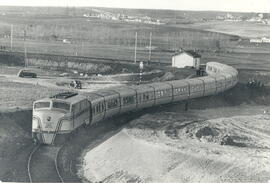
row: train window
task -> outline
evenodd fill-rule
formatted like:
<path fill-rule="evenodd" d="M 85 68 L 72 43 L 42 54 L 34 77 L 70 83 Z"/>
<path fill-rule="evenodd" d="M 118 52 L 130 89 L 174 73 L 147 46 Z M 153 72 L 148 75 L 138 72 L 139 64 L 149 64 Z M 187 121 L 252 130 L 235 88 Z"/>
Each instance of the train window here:
<path fill-rule="evenodd" d="M 35 109 L 48 108 L 50 107 L 50 102 L 38 102 L 34 104 L 34 107 Z"/>
<path fill-rule="evenodd" d="M 98 103 L 95 107 L 96 114 L 97 112 L 98 114 L 101 110 L 100 103 Z"/>
<path fill-rule="evenodd" d="M 180 95 L 186 91 L 187 91 L 187 88 L 185 87 L 183 88 L 177 88 L 175 89 L 175 93 Z M 167 90 L 167 93 L 169 97 L 170 95 L 170 90 Z"/>
<path fill-rule="evenodd" d="M 160 98 L 160 92 L 158 90 L 156 93 L 156 98 Z"/>
<path fill-rule="evenodd" d="M 161 98 L 163 95 L 163 91 L 157 91 L 156 94 L 156 98 Z M 146 97 L 144 100 L 148 100 Z M 147 96 L 148 96 L 148 95 L 147 94 Z"/>
<path fill-rule="evenodd" d="M 149 100 L 150 96 L 149 98 L 149 94 L 145 93 L 147 94 L 143 94 L 143 101 Z M 161 95 L 161 94 L 160 93 L 160 95 Z"/>
<path fill-rule="evenodd" d="M 80 102 L 81 106 L 80 107 L 81 110 L 84 111 L 88 108 L 88 104 L 86 100 L 84 100 Z"/>
<path fill-rule="evenodd" d="M 73 104 L 72 106 L 72 110 L 74 114 L 78 114 L 79 112 L 79 104 L 77 103 L 78 104 Z"/>
<path fill-rule="evenodd" d="M 104 111 L 104 104 L 105 103 L 101 102 L 100 101 L 101 111 Z"/>
<path fill-rule="evenodd" d="M 113 108 L 117 106 L 118 106 L 118 100 L 116 99 L 110 99 L 112 100 L 108 100 L 107 105 L 108 108 Z"/>
<path fill-rule="evenodd" d="M 70 110 L 70 104 L 64 102 L 60 102 L 54 101 L 53 104 L 53 108 L 61 109 L 66 110 Z"/>
<path fill-rule="evenodd" d="M 170 92 L 169 91 L 167 88 L 164 92 L 164 95 L 167 96 L 168 96 Z"/>
<path fill-rule="evenodd" d="M 96 110 L 96 113 L 99 113 L 104 111 L 105 109 L 105 107 L 104 102 L 100 102 L 95 106 Z"/>
<path fill-rule="evenodd" d="M 134 96 L 129 96 L 127 97 L 123 97 L 123 104 L 126 105 L 124 104 L 134 103 Z"/>
<path fill-rule="evenodd" d="M 142 100 L 142 99 L 141 95 L 138 95 L 138 102 L 141 102 Z"/>
<path fill-rule="evenodd" d="M 85 109 L 85 105 L 84 101 L 81 101 L 80 104 L 80 109 L 83 110 Z"/>
<path fill-rule="evenodd" d="M 87 100 L 83 101 L 85 102 L 85 108 L 89 109 L 87 108 L 89 108 L 89 104 Z"/>
<path fill-rule="evenodd" d="M 82 103 L 80 102 L 76 105 L 78 105 L 78 110 L 81 111 L 82 109 Z"/>
<path fill-rule="evenodd" d="M 95 108 L 95 113 L 98 113 L 99 112 L 98 105 L 96 105 Z"/>
<path fill-rule="evenodd" d="M 101 112 L 105 109 L 102 108 L 104 108 L 103 103 L 104 102 L 99 102 L 98 105 L 99 112 Z"/>

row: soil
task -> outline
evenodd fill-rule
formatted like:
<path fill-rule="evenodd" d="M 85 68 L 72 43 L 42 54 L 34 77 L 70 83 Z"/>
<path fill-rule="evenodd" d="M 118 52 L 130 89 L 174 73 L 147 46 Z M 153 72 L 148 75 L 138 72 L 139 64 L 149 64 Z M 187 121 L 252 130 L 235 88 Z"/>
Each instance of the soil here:
<path fill-rule="evenodd" d="M 0 124 L 1 128 L 0 137 L 0 180 L 5 182 L 16 181 L 29 181 L 27 174 L 27 166 L 28 155 L 33 147 L 31 136 L 31 126 L 32 112 L 29 110 L 11 110 L 7 111 L 0 111 Z M 20 165 L 26 165 L 23 169 Z"/>
<path fill-rule="evenodd" d="M 270 178 L 270 160 L 268 155 L 270 147 L 270 131 L 269 124 L 270 114 L 268 106 L 254 106 L 244 105 L 233 107 L 219 107 L 200 110 L 192 109 L 188 111 L 184 111 L 176 105 L 164 108 L 153 113 L 146 114 L 132 121 L 116 134 L 96 147 L 89 146 L 82 155 L 81 167 L 77 175 L 91 182 L 101 181 L 108 182 L 127 182 L 131 181 L 138 182 L 235 182 L 267 182 Z"/>

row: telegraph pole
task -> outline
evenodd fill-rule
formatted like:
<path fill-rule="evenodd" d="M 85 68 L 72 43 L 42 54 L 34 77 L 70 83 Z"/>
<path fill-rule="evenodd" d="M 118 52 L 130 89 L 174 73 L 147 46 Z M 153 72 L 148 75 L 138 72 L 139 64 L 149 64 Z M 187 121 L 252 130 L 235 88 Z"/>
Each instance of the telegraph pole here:
<path fill-rule="evenodd" d="M 25 63 L 25 67 L 29 66 L 28 65 L 27 60 L 27 56 L 26 43 L 26 29 L 24 29 L 24 53 L 25 59 L 24 57 Z"/>
<path fill-rule="evenodd" d="M 13 50 L 13 24 L 11 24 L 11 33 L 10 46 L 12 52 Z"/>
<path fill-rule="evenodd" d="M 135 51 L 134 60 L 134 64 L 136 64 L 137 60 L 136 56 L 137 52 L 137 31 L 135 34 Z"/>
<path fill-rule="evenodd" d="M 140 70 L 139 77 L 139 85 L 142 81 L 142 74 L 144 66 L 142 60 L 139 65 Z"/>
<path fill-rule="evenodd" d="M 151 47 L 152 43 L 152 32 L 150 32 L 150 36 L 149 47 L 149 52 L 148 65 L 150 63 L 151 59 L 151 51 L 152 47 L 151 49 L 152 45 Z"/>

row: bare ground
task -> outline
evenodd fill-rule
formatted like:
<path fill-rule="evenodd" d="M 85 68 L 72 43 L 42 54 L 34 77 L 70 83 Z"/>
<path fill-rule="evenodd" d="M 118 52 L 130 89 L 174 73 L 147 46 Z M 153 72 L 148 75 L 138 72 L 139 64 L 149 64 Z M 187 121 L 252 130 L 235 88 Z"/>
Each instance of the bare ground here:
<path fill-rule="evenodd" d="M 270 159 L 268 155 L 270 146 L 269 142 L 270 138 L 270 130 L 269 125 L 270 113 L 268 107 L 255 107 L 241 106 L 230 108 L 232 107 L 203 110 L 192 110 L 188 112 L 164 112 L 145 115 L 131 122 L 121 131 L 97 147 L 94 148 L 90 151 L 85 151 L 84 155 L 83 164 L 79 175 L 84 177 L 89 181 L 93 182 L 97 181 L 112 182 L 127 181 L 142 182 L 265 182 L 270 179 Z"/>

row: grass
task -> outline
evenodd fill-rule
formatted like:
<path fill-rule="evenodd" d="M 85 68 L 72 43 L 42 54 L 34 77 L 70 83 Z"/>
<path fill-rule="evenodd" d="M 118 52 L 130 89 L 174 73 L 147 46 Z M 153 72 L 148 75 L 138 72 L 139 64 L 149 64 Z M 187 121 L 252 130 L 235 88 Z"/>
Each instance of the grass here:
<path fill-rule="evenodd" d="M 21 107 L 31 108 L 34 101 L 43 98 L 48 97 L 63 91 L 63 90 L 44 87 L 38 85 L 26 84 L 24 83 L 8 82 L 0 80 L 0 108 Z"/>
<path fill-rule="evenodd" d="M 210 31 L 237 35 L 243 37 L 270 37 L 270 26 L 258 23 L 246 22 L 234 22 L 216 21 L 212 21 L 214 22 L 197 23 L 188 26 L 191 28 L 195 28 L 201 30 L 206 30 Z"/>
<path fill-rule="evenodd" d="M 181 47 L 188 49 L 217 49 L 218 46 L 229 47 L 234 46 L 238 43 L 232 40 L 235 36 L 217 33 L 184 27 L 180 27 L 170 24 L 158 26 L 154 25 L 131 23 L 119 22 L 97 19 L 82 18 L 82 14 L 89 11 L 89 9 L 82 8 L 68 10 L 64 8 L 30 8 L 2 7 L 2 11 L 7 13 L 5 16 L 1 16 L 0 25 L 0 45 L 5 46 L 6 50 L 10 50 L 10 39 L 11 23 L 13 26 L 13 50 L 24 52 L 24 38 L 26 43 L 27 52 L 56 54 L 63 55 L 74 55 L 96 57 L 101 57 L 117 59 L 124 59 L 133 60 L 134 54 L 135 32 L 138 32 L 138 52 L 137 56 L 139 60 L 148 60 L 148 51 L 145 47 L 149 45 L 149 37 L 151 31 L 152 33 L 152 46 L 155 46 L 160 53 L 156 52 L 152 52 L 152 58 L 157 61 L 170 60 L 170 52 Z M 141 16 L 147 16 L 155 17 L 159 14 L 166 20 L 175 13 L 168 11 L 140 11 L 126 10 L 133 14 L 137 13 Z M 66 39 L 71 40 L 71 44 L 64 44 L 61 40 Z M 191 13 L 194 17 L 198 16 L 197 14 Z M 111 11 L 118 11 L 117 8 Z M 178 15 L 182 17 L 182 12 Z"/>

